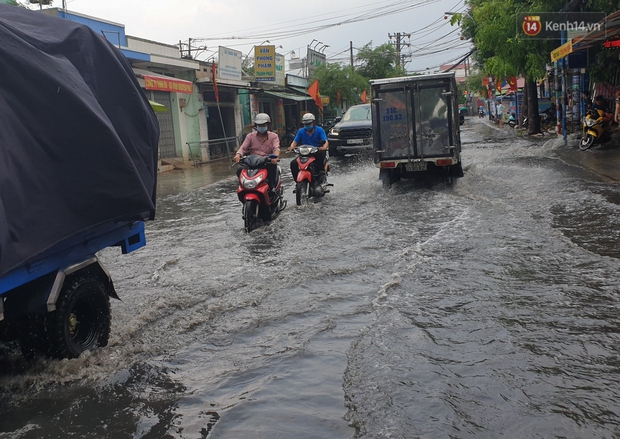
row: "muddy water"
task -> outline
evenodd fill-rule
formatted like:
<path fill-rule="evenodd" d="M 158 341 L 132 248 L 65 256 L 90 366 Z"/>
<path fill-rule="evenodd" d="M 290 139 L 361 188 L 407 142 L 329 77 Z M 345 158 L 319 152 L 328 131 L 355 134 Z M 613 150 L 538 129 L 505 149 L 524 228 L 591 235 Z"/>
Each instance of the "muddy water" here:
<path fill-rule="evenodd" d="M 43 361 L 26 369 L 15 354 L 0 378 L 0 438 L 92 437 L 97 438 L 409 438 L 532 437 L 603 438 L 620 434 L 619 371 L 619 187 L 597 182 L 584 172 L 560 162 L 546 143 L 530 143 L 471 119 L 463 129 L 465 176 L 454 185 L 400 182 L 384 193 L 375 168 L 363 160 L 334 160 L 330 180 L 335 186 L 322 201 L 303 208 L 295 207 L 290 178 L 285 176 L 289 206 L 274 222 L 245 235 L 233 175 L 224 163 L 217 181 L 160 191 L 157 220 L 147 225 L 147 247 L 126 256 L 109 249 L 100 254 L 123 301 L 113 303 L 113 330 L 109 347 L 71 361 Z M 193 183 L 203 177 L 187 176 Z"/>

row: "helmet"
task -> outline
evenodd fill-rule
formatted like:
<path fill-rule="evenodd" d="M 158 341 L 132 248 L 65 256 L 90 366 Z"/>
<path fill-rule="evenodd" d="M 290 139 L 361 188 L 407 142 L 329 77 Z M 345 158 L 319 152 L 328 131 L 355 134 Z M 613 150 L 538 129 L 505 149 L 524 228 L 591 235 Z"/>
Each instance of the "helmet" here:
<path fill-rule="evenodd" d="M 255 116 L 255 120 L 253 121 L 257 124 L 260 124 L 271 123 L 271 120 L 269 115 L 265 113 L 260 113 Z"/>
<path fill-rule="evenodd" d="M 303 115 L 302 119 L 302 123 L 307 124 L 311 123 L 315 121 L 315 116 L 311 113 L 307 113 Z"/>

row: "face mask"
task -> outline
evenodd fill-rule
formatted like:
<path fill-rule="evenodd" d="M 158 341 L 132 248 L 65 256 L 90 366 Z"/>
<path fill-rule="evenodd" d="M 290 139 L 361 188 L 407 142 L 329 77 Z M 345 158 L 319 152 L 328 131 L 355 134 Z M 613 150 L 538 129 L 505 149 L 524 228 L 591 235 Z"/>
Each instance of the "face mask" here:
<path fill-rule="evenodd" d="M 306 131 L 312 131 L 313 127 L 313 124 L 308 124 L 310 125 L 304 125 Z"/>
<path fill-rule="evenodd" d="M 268 126 L 257 126 L 257 131 L 262 134 L 266 133 L 268 128 L 266 127 Z"/>

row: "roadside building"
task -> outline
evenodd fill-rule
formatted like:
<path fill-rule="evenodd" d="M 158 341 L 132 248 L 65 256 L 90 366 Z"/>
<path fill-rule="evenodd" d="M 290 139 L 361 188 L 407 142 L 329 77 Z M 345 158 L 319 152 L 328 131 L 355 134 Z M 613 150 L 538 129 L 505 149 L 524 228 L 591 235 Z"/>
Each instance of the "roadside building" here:
<path fill-rule="evenodd" d="M 147 97 L 151 100 L 165 106 L 166 111 L 156 113 L 160 126 L 159 156 L 160 160 L 160 169 L 166 170 L 174 161 L 192 162 L 198 159 L 187 145 L 200 139 L 200 130 L 201 108 L 199 96 L 194 85 L 196 72 L 200 66 L 197 61 L 180 58 L 179 49 L 176 45 L 166 44 L 126 35 L 124 25 L 110 21 L 56 8 L 42 9 L 42 12 L 86 25 L 96 32 L 101 34 L 112 44 L 120 49 L 132 66 L 135 74 Z"/>

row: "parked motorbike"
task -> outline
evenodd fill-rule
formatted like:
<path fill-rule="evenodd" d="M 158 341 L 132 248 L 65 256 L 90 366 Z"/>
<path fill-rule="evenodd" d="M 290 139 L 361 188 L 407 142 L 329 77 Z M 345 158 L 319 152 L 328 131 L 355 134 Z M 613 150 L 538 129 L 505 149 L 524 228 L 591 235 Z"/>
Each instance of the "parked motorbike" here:
<path fill-rule="evenodd" d="M 589 149 L 594 143 L 602 143 L 610 139 L 609 128 L 610 130 L 611 123 L 610 119 L 606 117 L 605 112 L 599 109 L 594 109 L 589 111 L 584 120 L 582 138 L 579 146 L 582 151 Z"/>
<path fill-rule="evenodd" d="M 288 126 L 287 128 L 286 126 L 286 131 L 280 138 L 280 146 L 283 150 L 289 147 L 293 141 L 295 137 L 297 130 L 294 126 Z"/>
<path fill-rule="evenodd" d="M 314 146 L 300 145 L 292 151 L 297 154 L 296 160 L 299 167 L 299 172 L 297 176 L 296 187 L 294 191 L 296 195 L 296 205 L 306 205 L 310 197 L 319 198 L 330 192 L 328 188 L 334 185 L 327 182 L 327 176 L 329 168 L 329 164 L 327 156 L 325 162 L 325 170 L 317 169 L 315 155 L 320 149 Z"/>
<path fill-rule="evenodd" d="M 242 211 L 242 217 L 244 221 L 244 227 L 246 232 L 250 232 L 255 229 L 263 222 L 271 221 L 285 208 L 287 203 L 283 196 L 283 190 L 281 178 L 281 169 L 277 165 L 277 181 L 276 186 L 270 195 L 268 179 L 268 173 L 265 167 L 276 155 L 273 154 L 268 156 L 253 155 L 245 156 L 240 159 L 239 164 L 242 168 L 239 178 L 239 185 L 237 191 L 238 197 L 243 206 Z"/>
<path fill-rule="evenodd" d="M 508 125 L 512 128 L 515 128 L 517 125 L 518 124 L 517 120 L 513 114 L 511 114 L 507 121 Z"/>

